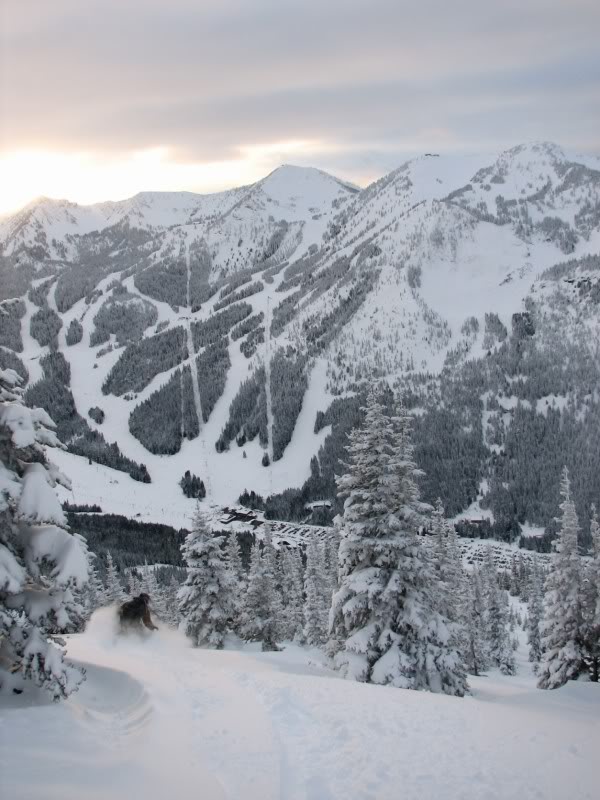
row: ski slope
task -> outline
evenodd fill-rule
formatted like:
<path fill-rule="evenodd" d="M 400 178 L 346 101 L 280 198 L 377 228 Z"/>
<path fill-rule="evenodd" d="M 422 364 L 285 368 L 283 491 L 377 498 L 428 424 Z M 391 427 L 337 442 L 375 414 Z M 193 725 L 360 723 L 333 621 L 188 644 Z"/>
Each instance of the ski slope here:
<path fill-rule="evenodd" d="M 472 696 L 462 699 L 352 683 L 340 679 L 323 667 L 321 654 L 291 646 L 281 653 L 263 654 L 253 649 L 216 651 L 190 650 L 181 634 L 163 629 L 146 640 L 115 638 L 111 609 L 97 611 L 86 634 L 69 637 L 69 654 L 87 665 L 88 679 L 79 692 L 61 704 L 25 704 L 21 698 L 3 699 L 0 706 L 0 796 L 17 800 L 97 800 L 143 797 L 147 800 L 197 798 L 204 800 L 382 800 L 442 798 L 468 800 L 580 800 L 596 798 L 600 771 L 596 754 L 600 740 L 600 690 L 591 684 L 570 684 L 554 693 L 537 690 L 522 652 L 518 677 L 491 676 L 472 679 Z"/>

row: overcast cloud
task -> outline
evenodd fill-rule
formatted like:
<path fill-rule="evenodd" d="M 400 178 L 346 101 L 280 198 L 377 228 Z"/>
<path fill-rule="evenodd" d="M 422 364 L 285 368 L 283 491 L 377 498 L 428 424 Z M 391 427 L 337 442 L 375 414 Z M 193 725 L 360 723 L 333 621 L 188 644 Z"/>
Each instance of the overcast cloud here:
<path fill-rule="evenodd" d="M 0 155 L 31 148 L 59 152 L 89 152 L 112 158 L 151 148 L 167 148 L 172 161 L 200 164 L 239 158 L 246 149 L 293 141 L 310 142 L 295 158 L 361 181 L 381 174 L 411 155 L 423 151 L 490 151 L 531 139 L 552 139 L 573 150 L 600 152 L 600 3 L 596 0 L 488 0 L 361 1 L 341 0 L 100 0 L 3 0 L 0 49 Z"/>

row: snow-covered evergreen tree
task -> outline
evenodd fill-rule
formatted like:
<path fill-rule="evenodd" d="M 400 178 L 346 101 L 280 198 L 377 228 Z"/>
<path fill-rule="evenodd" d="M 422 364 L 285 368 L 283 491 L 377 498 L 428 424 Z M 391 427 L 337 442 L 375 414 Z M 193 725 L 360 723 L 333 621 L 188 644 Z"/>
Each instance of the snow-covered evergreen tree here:
<path fill-rule="evenodd" d="M 479 569 L 475 569 L 470 576 L 465 594 L 465 605 L 464 610 L 466 646 L 465 653 L 466 668 L 470 674 L 479 675 L 489 667 L 489 660 L 486 633 L 486 607 L 481 575 Z"/>
<path fill-rule="evenodd" d="M 243 566 L 238 538 L 236 533 L 232 531 L 227 538 L 226 543 L 226 553 L 228 568 L 235 588 L 231 600 L 231 609 L 232 627 L 236 634 L 239 630 L 240 620 L 243 609 L 243 605 L 246 588 L 246 576 Z"/>
<path fill-rule="evenodd" d="M 94 612 L 104 604 L 104 588 L 98 574 L 97 570 L 94 565 L 90 562 L 89 579 L 81 593 L 81 599 L 85 612 L 86 619 L 89 619 Z"/>
<path fill-rule="evenodd" d="M 240 633 L 246 640 L 261 641 L 263 650 L 275 650 L 280 624 L 279 612 L 281 607 L 281 601 L 276 592 L 275 571 L 275 559 L 270 526 L 266 524 L 262 551 L 257 541 L 252 548 L 247 591 L 240 626 Z"/>
<path fill-rule="evenodd" d="M 589 671 L 591 682 L 598 682 L 600 678 L 600 526 L 597 515 L 596 508 L 592 505 L 590 532 L 592 544 L 590 556 L 584 568 L 582 593 L 583 635 L 584 658 Z"/>
<path fill-rule="evenodd" d="M 166 615 L 164 620 L 170 627 L 176 627 L 180 624 L 181 618 L 179 608 L 178 593 L 181 586 L 174 573 L 169 582 L 165 588 L 165 597 Z"/>
<path fill-rule="evenodd" d="M 576 679 L 584 670 L 582 646 L 581 573 L 578 545 L 579 524 L 575 507 L 571 494 L 568 471 L 565 467 L 561 481 L 560 528 L 554 547 L 551 566 L 545 582 L 544 613 L 541 628 L 543 656 L 540 663 L 538 687 L 545 689 L 553 689 L 561 686 L 571 679 Z"/>
<path fill-rule="evenodd" d="M 106 579 L 104 593 L 104 600 L 105 604 L 122 603 L 126 598 L 125 592 L 121 583 L 118 572 L 111 553 L 108 551 L 106 558 Z"/>
<path fill-rule="evenodd" d="M 304 624 L 303 637 L 307 644 L 319 646 L 325 642 L 327 635 L 329 609 L 331 604 L 330 583 L 325 569 L 324 556 L 324 551 L 314 537 L 308 543 L 306 550 L 306 568 L 304 578 Z"/>
<path fill-rule="evenodd" d="M 504 675 L 515 675 L 516 669 L 513 647 L 510 633 L 509 606 L 507 591 L 499 586 L 497 572 L 490 548 L 488 548 L 484 562 L 484 569 L 486 606 L 487 650 L 492 665 L 497 666 Z"/>
<path fill-rule="evenodd" d="M 338 570 L 339 548 L 341 539 L 341 535 L 339 525 L 339 518 L 336 518 L 336 523 L 333 527 L 332 532 L 326 544 L 326 567 L 331 595 L 337 591 L 338 587 Z"/>
<path fill-rule="evenodd" d="M 56 699 L 67 696 L 83 679 L 83 673 L 64 659 L 62 650 L 48 638 L 48 634 L 79 629 L 84 619 L 84 609 L 74 596 L 88 583 L 89 557 L 85 540 L 68 530 L 65 516 L 53 488 L 58 481 L 68 487 L 68 480 L 46 460 L 44 446 L 61 446 L 53 431 L 54 424 L 45 411 L 24 407 L 20 387 L 21 378 L 12 370 L 0 370 L 0 690 L 22 691 L 32 684 L 46 690 Z"/>
<path fill-rule="evenodd" d="M 431 517 L 431 532 L 433 540 L 432 555 L 439 586 L 435 592 L 438 610 L 454 624 L 453 642 L 466 665 L 468 648 L 467 631 L 467 622 L 470 611 L 466 605 L 466 578 L 462 563 L 462 556 L 455 528 L 444 518 L 444 508 L 439 498 Z"/>
<path fill-rule="evenodd" d="M 534 557 L 534 564 L 530 579 L 528 592 L 529 598 L 528 607 L 527 624 L 526 628 L 529 647 L 529 660 L 533 665 L 533 670 L 537 673 L 538 667 L 542 654 L 542 650 L 540 629 L 543 613 L 543 579 L 541 570 L 537 558 Z"/>
<path fill-rule="evenodd" d="M 198 505 L 191 530 L 182 546 L 182 552 L 187 568 L 187 578 L 179 593 L 179 607 L 182 618 L 182 628 L 195 646 L 221 648 L 228 628 L 228 621 L 231 615 L 231 599 L 236 588 L 229 569 L 225 552 L 222 548 L 223 536 L 213 536 L 202 511 Z"/>
<path fill-rule="evenodd" d="M 167 614 L 165 590 L 163 586 L 159 583 L 155 569 L 151 568 L 146 563 L 143 575 L 142 584 L 142 591 L 148 594 L 150 598 L 150 610 L 160 620 L 165 621 Z"/>
<path fill-rule="evenodd" d="M 410 432 L 410 417 L 402 406 L 394 420 L 387 417 L 372 388 L 367 398 L 364 426 L 350 434 L 348 471 L 338 481 L 338 489 L 346 497 L 341 525 L 342 536 L 339 553 L 339 590 L 334 594 L 330 618 L 330 651 L 334 656 L 334 663 L 346 676 L 362 681 L 463 695 L 467 688 L 464 668 L 460 655 L 453 644 L 453 624 L 438 611 L 434 597 L 437 583 L 430 557 L 418 533 L 423 513 L 430 508 L 420 503 L 416 480 L 421 474 L 414 463 Z"/>
<path fill-rule="evenodd" d="M 283 548 L 280 553 L 282 580 L 283 617 L 285 629 L 284 638 L 289 640 L 302 639 L 303 635 L 304 617 L 303 579 L 302 558 L 298 548 L 291 549 Z"/>

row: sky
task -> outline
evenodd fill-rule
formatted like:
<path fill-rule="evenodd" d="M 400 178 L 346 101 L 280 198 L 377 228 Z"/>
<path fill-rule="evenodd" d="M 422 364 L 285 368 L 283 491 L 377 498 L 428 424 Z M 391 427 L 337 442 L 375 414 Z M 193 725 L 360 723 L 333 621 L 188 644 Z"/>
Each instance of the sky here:
<path fill-rule="evenodd" d="M 594 0 L 346 0 L 22 0 L 0 0 L 0 214 L 15 210 L 41 194 L 85 203 L 125 198 L 143 190 L 184 190 L 208 192 L 255 181 L 282 163 L 316 166 L 363 186 L 421 152 L 494 152 L 529 140 L 553 140 L 571 151 L 600 154 L 600 2 Z"/>

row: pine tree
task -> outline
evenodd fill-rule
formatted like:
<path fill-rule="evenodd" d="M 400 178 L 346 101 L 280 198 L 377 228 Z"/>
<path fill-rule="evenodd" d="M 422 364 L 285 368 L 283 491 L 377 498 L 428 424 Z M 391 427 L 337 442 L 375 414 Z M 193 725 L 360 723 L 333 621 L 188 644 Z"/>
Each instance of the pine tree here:
<path fill-rule="evenodd" d="M 465 574 L 462 563 L 462 557 L 455 528 L 444 518 L 444 508 L 439 498 L 431 517 L 431 532 L 433 539 L 432 555 L 436 576 L 440 584 L 435 593 L 438 611 L 454 623 L 452 644 L 457 648 L 465 664 L 467 660 L 468 642 L 466 628 L 469 611 L 465 605 L 467 587 Z"/>
<path fill-rule="evenodd" d="M 89 579 L 87 584 L 85 585 L 81 594 L 82 603 L 85 610 L 85 616 L 88 620 L 94 612 L 104 604 L 104 588 L 95 567 L 91 562 L 90 564 Z"/>
<path fill-rule="evenodd" d="M 372 388 L 367 398 L 364 427 L 350 433 L 347 473 L 338 479 L 338 489 L 345 498 L 339 559 L 339 588 L 333 597 L 329 649 L 334 656 L 334 663 L 346 676 L 362 681 L 462 695 L 467 688 L 461 656 L 451 644 L 453 624 L 438 612 L 434 599 L 436 580 L 430 557 L 418 534 L 423 512 L 427 510 L 420 502 L 416 481 L 421 474 L 414 463 L 408 414 L 402 407 L 393 422 L 387 417 Z"/>
<path fill-rule="evenodd" d="M 470 577 L 465 594 L 465 603 L 464 616 L 466 621 L 465 630 L 466 647 L 465 652 L 465 660 L 467 671 L 471 674 L 478 676 L 489 667 L 489 660 L 486 635 L 486 610 L 480 570 L 475 569 Z"/>
<path fill-rule="evenodd" d="M 571 679 L 576 679 L 584 670 L 582 646 L 581 569 L 578 547 L 579 522 L 571 495 L 568 471 L 565 467 L 561 481 L 560 528 L 554 547 L 551 567 L 545 582 L 544 613 L 541 629 L 543 655 L 540 663 L 538 687 L 545 689 L 558 688 Z"/>
<path fill-rule="evenodd" d="M 160 620 L 164 621 L 167 615 L 165 593 L 164 589 L 159 583 L 155 569 L 150 568 L 146 562 L 143 575 L 142 584 L 142 591 L 148 594 L 150 598 L 150 610 Z"/>
<path fill-rule="evenodd" d="M 543 614 L 543 583 L 541 570 L 537 558 L 534 556 L 534 565 L 529 584 L 528 595 L 529 593 L 527 628 L 527 633 L 529 648 L 529 661 L 532 662 L 534 673 L 537 673 L 542 653 L 540 626 Z"/>
<path fill-rule="evenodd" d="M 584 569 L 584 577 L 582 594 L 583 634 L 584 659 L 588 667 L 591 682 L 598 682 L 600 678 L 600 527 L 595 506 L 592 505 L 590 527 L 590 532 L 592 543 L 590 557 Z"/>
<path fill-rule="evenodd" d="M 293 550 L 283 548 L 280 555 L 281 562 L 283 605 L 283 612 L 285 623 L 285 638 L 289 640 L 300 640 L 303 636 L 304 614 L 303 580 L 302 562 L 300 552 L 297 548 Z"/>
<path fill-rule="evenodd" d="M 22 404 L 21 380 L 17 373 L 9 369 L 0 372 L 0 690 L 22 691 L 32 685 L 42 687 L 56 699 L 65 697 L 83 681 L 83 672 L 65 660 L 61 649 L 48 638 L 48 634 L 78 630 L 84 622 L 84 610 L 74 595 L 83 591 L 89 576 L 89 556 L 84 539 L 68 530 L 65 516 L 53 489 L 57 482 L 69 487 L 68 479 L 46 460 L 45 446 L 61 446 L 53 431 L 55 425 L 44 410 L 27 408 Z"/>
<path fill-rule="evenodd" d="M 106 604 L 119 603 L 125 601 L 125 593 L 118 574 L 117 570 L 110 552 L 108 552 L 106 558 L 106 580 L 104 592 L 104 601 Z"/>
<path fill-rule="evenodd" d="M 323 551 L 314 537 L 308 543 L 306 550 L 306 567 L 304 579 L 304 592 L 305 596 L 304 609 L 304 628 L 303 632 L 304 640 L 310 645 L 320 646 L 325 642 L 327 634 L 329 608 L 331 601 L 327 576 L 324 568 Z"/>
<path fill-rule="evenodd" d="M 237 633 L 239 630 L 240 621 L 243 608 L 243 600 L 247 586 L 246 576 L 243 567 L 240 548 L 236 532 L 231 532 L 227 538 L 226 543 L 226 554 L 229 572 L 235 589 L 231 599 L 231 613 L 233 630 Z"/>
<path fill-rule="evenodd" d="M 509 605 L 507 591 L 498 585 L 498 575 L 489 546 L 484 561 L 484 569 L 486 608 L 486 628 L 488 653 L 492 664 L 498 667 L 503 674 L 514 676 L 516 669 L 509 626 Z"/>
<path fill-rule="evenodd" d="M 224 637 L 228 629 L 228 621 L 231 615 L 231 599 L 236 588 L 231 576 L 225 553 L 221 547 L 224 537 L 212 535 L 200 506 L 198 505 L 191 530 L 182 546 L 182 554 L 187 566 L 187 578 L 179 593 L 179 607 L 183 623 L 183 629 L 195 646 L 213 647 L 219 649 L 223 647 Z"/>
<path fill-rule="evenodd" d="M 241 620 L 240 629 L 241 634 L 245 639 L 253 641 L 261 641 L 263 650 L 276 650 L 279 624 L 279 619 L 277 615 L 279 605 L 275 590 L 275 567 L 270 526 L 265 525 L 265 532 L 264 543 L 262 551 L 257 541 L 252 547 L 250 567 L 244 609 Z"/>

